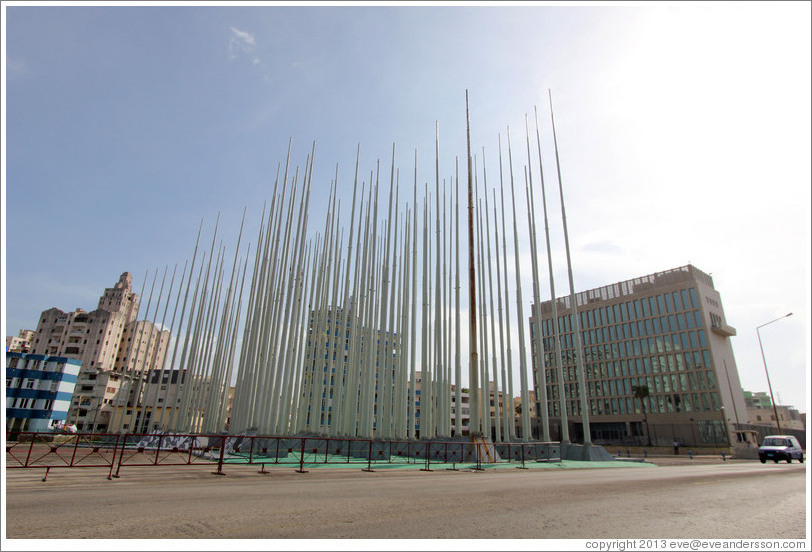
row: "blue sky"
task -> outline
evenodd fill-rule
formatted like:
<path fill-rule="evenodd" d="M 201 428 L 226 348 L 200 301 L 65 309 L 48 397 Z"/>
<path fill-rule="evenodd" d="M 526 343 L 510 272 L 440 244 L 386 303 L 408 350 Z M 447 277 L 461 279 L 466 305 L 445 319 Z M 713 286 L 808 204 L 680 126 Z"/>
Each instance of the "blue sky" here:
<path fill-rule="evenodd" d="M 810 5 L 806 3 L 661 3 L 486 6 L 209 6 L 33 6 L 4 2 L 3 317 L 5 335 L 35 328 L 40 312 L 49 308 L 93 310 L 103 289 L 131 270 L 139 290 L 147 273 L 190 259 L 200 220 L 209 239 L 219 212 L 223 242 L 233 249 L 244 209 L 249 242 L 255 239 L 263 202 L 270 197 L 275 175 L 292 139 L 292 164 L 302 166 L 315 140 L 316 158 L 311 224 L 321 228 L 329 186 L 338 164 L 340 195 L 349 210 L 356 149 L 360 142 L 362 178 L 367 179 L 377 160 L 388 169 L 394 142 L 401 183 L 412 184 L 415 148 L 419 153 L 419 184 L 433 188 L 435 123 L 440 126 L 440 178 L 451 179 L 456 155 L 465 168 L 465 90 L 470 93 L 472 145 L 478 156 L 485 149 L 489 187 L 498 184 L 497 140 L 510 126 L 517 178 L 524 162 L 524 117 L 538 107 L 547 182 L 555 182 L 547 89 L 553 93 L 576 285 L 579 291 L 691 263 L 712 274 L 730 324 L 739 330 L 732 343 L 744 389 L 767 390 L 755 327 L 791 311 L 795 315 L 761 330 L 774 390 L 784 402 L 808 411 L 810 327 Z M 550 208 L 557 294 L 568 293 L 560 215 Z M 529 305 L 529 282 L 522 291 Z"/>

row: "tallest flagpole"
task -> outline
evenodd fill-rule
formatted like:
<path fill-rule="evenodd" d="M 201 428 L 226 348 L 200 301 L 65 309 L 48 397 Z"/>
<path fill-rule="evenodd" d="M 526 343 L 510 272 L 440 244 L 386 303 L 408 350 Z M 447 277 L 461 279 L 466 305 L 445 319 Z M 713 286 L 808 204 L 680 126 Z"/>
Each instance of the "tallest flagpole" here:
<path fill-rule="evenodd" d="M 470 347 L 469 382 L 470 389 L 469 394 L 470 413 L 469 432 L 470 437 L 478 437 L 482 435 L 481 423 L 479 409 L 478 355 L 477 350 L 476 307 L 475 267 L 474 248 L 473 213 L 472 164 L 470 137 L 470 123 L 468 103 L 468 92 L 466 89 L 466 118 L 467 140 L 468 182 L 468 221 L 469 255 L 469 309 L 470 331 L 469 339 Z"/>

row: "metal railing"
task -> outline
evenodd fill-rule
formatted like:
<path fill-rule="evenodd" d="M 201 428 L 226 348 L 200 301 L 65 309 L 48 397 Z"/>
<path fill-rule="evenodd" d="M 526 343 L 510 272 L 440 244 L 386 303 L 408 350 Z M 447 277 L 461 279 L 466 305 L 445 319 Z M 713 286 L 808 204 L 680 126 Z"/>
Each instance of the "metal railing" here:
<path fill-rule="evenodd" d="M 454 470 L 457 464 L 471 463 L 473 469 L 482 469 L 483 465 L 518 463 L 524 468 L 526 462 L 561 462 L 559 443 L 487 443 L 483 441 L 398 441 L 310 436 L 282 437 L 278 436 L 168 434 L 128 434 L 86 433 L 66 434 L 21 432 L 6 435 L 6 468 L 46 468 L 44 482 L 51 468 L 108 467 L 108 479 L 119 478 L 122 467 L 209 465 L 214 469 L 213 474 L 223 475 L 227 465 L 259 465 L 263 474 L 267 465 L 287 465 L 304 474 L 308 467 L 335 465 L 356 466 L 365 471 L 373 471 L 374 466 L 392 466 L 398 464 L 423 464 L 422 470 L 431 471 L 431 464 L 450 464 Z"/>

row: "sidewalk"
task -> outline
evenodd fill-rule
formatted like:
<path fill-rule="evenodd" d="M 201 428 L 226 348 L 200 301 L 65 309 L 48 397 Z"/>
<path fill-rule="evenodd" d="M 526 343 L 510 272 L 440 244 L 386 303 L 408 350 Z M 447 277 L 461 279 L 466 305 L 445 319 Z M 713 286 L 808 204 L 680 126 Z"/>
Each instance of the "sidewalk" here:
<path fill-rule="evenodd" d="M 642 461 L 660 466 L 672 466 L 677 465 L 682 466 L 696 464 L 713 464 L 736 463 L 757 463 L 758 460 L 731 457 L 730 455 L 725 455 L 724 460 L 721 455 L 694 455 L 692 457 L 687 454 L 671 455 L 662 454 L 664 455 L 651 455 L 646 458 L 638 456 L 632 456 L 630 459 L 625 456 L 621 457 L 616 457 L 617 460 L 628 461 Z"/>

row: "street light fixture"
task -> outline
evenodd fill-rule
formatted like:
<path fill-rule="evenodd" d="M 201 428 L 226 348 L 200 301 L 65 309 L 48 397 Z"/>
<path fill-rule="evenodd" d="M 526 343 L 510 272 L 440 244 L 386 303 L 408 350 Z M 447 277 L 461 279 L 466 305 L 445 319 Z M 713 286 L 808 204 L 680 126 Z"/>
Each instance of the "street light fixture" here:
<path fill-rule="evenodd" d="M 759 329 L 767 325 L 790 316 L 794 313 L 791 312 L 790 313 L 761 325 L 756 328 L 763 361 L 767 378 L 768 386 L 773 407 L 775 419 L 779 434 L 781 434 L 780 420 L 778 415 L 776 403 L 774 399 L 769 374 L 767 369 L 766 360 L 763 349 L 762 341 L 760 335 Z"/>

